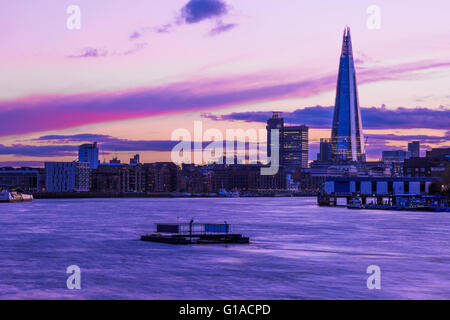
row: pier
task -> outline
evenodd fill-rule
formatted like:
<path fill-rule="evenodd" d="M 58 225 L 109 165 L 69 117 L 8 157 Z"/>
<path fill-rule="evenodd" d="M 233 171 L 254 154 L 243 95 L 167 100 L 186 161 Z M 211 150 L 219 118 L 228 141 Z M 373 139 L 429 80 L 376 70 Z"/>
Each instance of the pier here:
<path fill-rule="evenodd" d="M 155 224 L 154 229 L 155 233 L 148 235 L 143 235 L 140 240 L 145 241 L 180 245 L 197 244 L 248 244 L 250 241 L 248 237 L 244 237 L 240 234 L 232 232 L 233 228 L 232 225 L 226 223 L 222 224 L 198 223 L 194 223 L 192 219 L 190 223 Z"/>
<path fill-rule="evenodd" d="M 407 195 L 422 196 L 429 195 L 429 187 L 434 182 L 439 182 L 439 178 L 427 177 L 326 177 L 317 198 L 319 206 L 329 206 L 348 205 L 352 199 L 357 198 L 361 200 L 363 206 L 370 205 L 391 207 L 395 205 L 399 205 L 401 199 L 408 198 Z M 346 202 L 340 205 L 339 202 Z"/>

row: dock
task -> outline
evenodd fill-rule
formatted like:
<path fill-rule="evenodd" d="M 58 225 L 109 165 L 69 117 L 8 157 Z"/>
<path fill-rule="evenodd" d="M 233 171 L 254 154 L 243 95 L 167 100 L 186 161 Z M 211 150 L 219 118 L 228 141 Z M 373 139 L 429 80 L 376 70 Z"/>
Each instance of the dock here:
<path fill-rule="evenodd" d="M 371 177 L 327 177 L 317 197 L 318 206 L 346 206 L 351 209 L 391 210 L 396 211 L 421 211 L 444 212 L 450 211 L 450 202 L 448 198 L 440 195 L 433 195 L 429 194 L 429 188 L 432 183 L 439 182 L 439 178 L 427 177 L 379 177 L 375 178 Z M 341 205 L 337 201 L 341 199 Z M 357 201 L 360 205 L 354 205 Z"/>
<path fill-rule="evenodd" d="M 434 182 L 439 182 L 439 178 L 427 177 L 327 177 L 322 186 L 317 198 L 319 206 L 338 206 L 338 199 L 344 199 L 347 204 L 356 197 L 361 199 L 363 205 L 369 204 L 384 205 L 395 205 L 396 198 L 402 195 L 412 194 L 417 195 L 429 195 L 429 187 Z"/>
<path fill-rule="evenodd" d="M 230 224 L 194 223 L 192 219 L 190 223 L 172 223 L 167 224 L 157 223 L 154 227 L 155 231 L 154 233 L 141 236 L 140 240 L 144 241 L 180 245 L 205 244 L 249 244 L 250 240 L 249 237 L 245 237 L 241 234 L 232 232 L 233 227 Z"/>

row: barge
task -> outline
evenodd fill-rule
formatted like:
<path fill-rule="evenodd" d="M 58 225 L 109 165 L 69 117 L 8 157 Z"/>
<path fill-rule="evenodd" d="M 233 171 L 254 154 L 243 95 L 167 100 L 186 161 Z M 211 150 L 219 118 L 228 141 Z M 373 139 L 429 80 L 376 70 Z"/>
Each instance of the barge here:
<path fill-rule="evenodd" d="M 249 237 L 244 237 L 243 235 L 232 232 L 232 226 L 226 223 L 222 224 L 198 223 L 194 223 L 192 219 L 190 223 L 155 224 L 155 233 L 141 236 L 140 240 L 145 241 L 170 244 L 182 245 L 197 244 L 249 244 L 250 240 Z"/>
<path fill-rule="evenodd" d="M 33 199 L 33 195 L 24 193 L 22 190 L 18 189 L 11 190 L 9 189 L 4 189 L 0 190 L 0 202 L 21 202 L 32 201 Z"/>

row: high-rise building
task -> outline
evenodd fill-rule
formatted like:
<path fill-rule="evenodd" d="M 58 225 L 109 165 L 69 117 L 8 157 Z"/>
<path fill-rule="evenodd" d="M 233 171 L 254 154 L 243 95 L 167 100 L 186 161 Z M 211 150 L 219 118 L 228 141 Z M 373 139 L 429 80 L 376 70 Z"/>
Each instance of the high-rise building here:
<path fill-rule="evenodd" d="M 272 130 L 277 129 L 279 130 L 279 157 L 280 165 L 288 169 L 307 168 L 308 166 L 308 139 L 309 129 L 306 125 L 296 126 L 284 126 L 284 120 L 281 116 L 281 112 L 274 112 L 272 118 L 267 121 L 267 153 L 269 158 L 271 155 L 271 134 Z"/>
<path fill-rule="evenodd" d="M 116 157 L 115 157 L 109 161 L 109 164 L 120 165 L 121 165 L 121 160 Z"/>
<path fill-rule="evenodd" d="M 135 154 L 133 158 L 130 158 L 130 165 L 136 165 L 140 164 L 140 156 L 139 154 Z"/>
<path fill-rule="evenodd" d="M 90 191 L 91 183 L 89 163 L 83 162 L 45 162 L 46 192 L 71 192 Z"/>
<path fill-rule="evenodd" d="M 410 143 L 408 143 L 408 150 L 411 154 L 412 159 L 413 158 L 417 158 L 420 157 L 420 141 L 413 141 Z"/>
<path fill-rule="evenodd" d="M 97 169 L 99 164 L 99 150 L 97 146 L 97 142 L 92 143 L 94 144 L 84 144 L 80 146 L 79 145 L 78 156 L 78 161 L 80 162 L 84 162 L 89 163 L 89 164 L 90 169 Z"/>
<path fill-rule="evenodd" d="M 407 159 L 409 159 L 411 155 L 409 151 L 399 150 L 396 150 L 392 151 L 383 151 L 382 154 L 382 158 L 383 162 L 388 163 L 402 163 Z"/>
<path fill-rule="evenodd" d="M 281 116 L 281 112 L 273 112 L 273 116 L 267 122 L 267 127 L 266 125 L 267 133 L 267 156 L 271 158 L 271 145 L 272 143 L 271 138 L 271 134 L 272 130 L 277 129 L 279 130 L 279 144 L 281 149 L 282 143 L 282 131 L 284 127 L 284 120 Z"/>
<path fill-rule="evenodd" d="M 435 177 L 444 178 L 450 165 L 450 148 L 436 148 L 426 152 L 426 157 L 414 157 L 405 161 L 404 164 L 404 172 L 407 177 Z"/>
<path fill-rule="evenodd" d="M 321 138 L 320 141 L 320 152 L 318 155 L 318 159 L 316 160 L 323 162 L 328 162 L 332 160 L 332 146 L 331 139 L 323 138 Z"/>
<path fill-rule="evenodd" d="M 356 78 L 351 39 L 350 28 L 347 26 L 344 32 L 337 85 L 335 106 L 334 110 L 332 130 L 332 149 L 334 161 L 365 161 L 365 151 L 361 118 L 360 108 L 359 104 Z"/>
<path fill-rule="evenodd" d="M 426 153 L 426 157 L 430 159 L 436 159 L 448 161 L 450 160 L 450 148 L 433 148 L 431 151 L 427 151 Z"/>
<path fill-rule="evenodd" d="M 40 168 L 34 168 L 26 167 L 18 168 L 6 167 L 2 167 L 0 170 L 0 187 L 21 187 L 24 191 L 33 193 L 38 192 L 42 192 L 45 188 L 45 174 L 44 169 Z"/>
<path fill-rule="evenodd" d="M 306 168 L 308 167 L 308 137 L 309 129 L 305 124 L 300 126 L 284 126 L 282 133 L 283 137 L 283 143 L 281 151 L 281 165 L 289 169 Z"/>

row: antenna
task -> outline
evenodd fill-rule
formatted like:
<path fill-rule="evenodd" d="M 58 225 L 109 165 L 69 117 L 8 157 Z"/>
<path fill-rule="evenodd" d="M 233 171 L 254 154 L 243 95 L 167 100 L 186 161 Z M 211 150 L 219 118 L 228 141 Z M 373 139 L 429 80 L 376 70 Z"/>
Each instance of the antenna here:
<path fill-rule="evenodd" d="M 103 159 L 103 163 L 106 164 L 105 156 L 104 152 L 104 148 L 101 148 L 102 157 Z"/>

